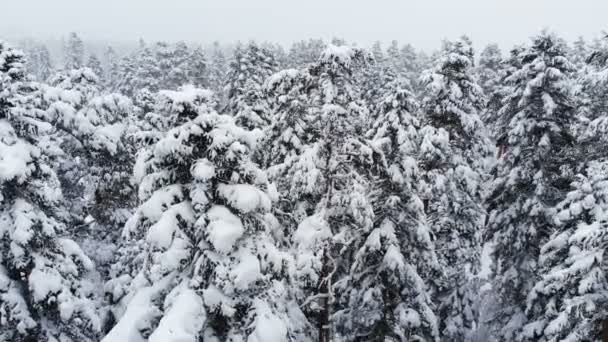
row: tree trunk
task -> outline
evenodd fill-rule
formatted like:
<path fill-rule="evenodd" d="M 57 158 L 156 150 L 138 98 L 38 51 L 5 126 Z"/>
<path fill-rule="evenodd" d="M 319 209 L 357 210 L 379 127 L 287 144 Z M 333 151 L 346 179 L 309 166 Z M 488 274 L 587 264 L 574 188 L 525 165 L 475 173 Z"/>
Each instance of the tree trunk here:
<path fill-rule="evenodd" d="M 330 315 L 330 308 L 329 287 L 327 282 L 323 282 L 319 290 L 320 294 L 325 295 L 325 296 L 321 298 L 321 308 L 320 316 L 318 321 L 319 337 L 319 342 L 331 342 Z M 328 263 L 327 251 L 326 249 L 324 253 L 323 264 L 323 275 L 321 279 L 324 279 L 328 275 L 330 271 Z"/>
<path fill-rule="evenodd" d="M 602 321 L 602 342 L 608 342 L 608 319 Z"/>

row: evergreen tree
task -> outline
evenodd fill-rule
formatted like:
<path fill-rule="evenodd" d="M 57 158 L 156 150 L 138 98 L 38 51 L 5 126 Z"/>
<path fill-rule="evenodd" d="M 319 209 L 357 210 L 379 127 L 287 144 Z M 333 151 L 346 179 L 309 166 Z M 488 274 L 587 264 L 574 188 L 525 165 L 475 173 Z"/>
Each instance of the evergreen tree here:
<path fill-rule="evenodd" d="M 129 55 L 121 58 L 118 64 L 117 75 L 114 85 L 112 89 L 114 91 L 123 94 L 127 96 L 133 96 L 139 82 L 150 80 L 146 78 L 139 78 L 138 72 L 140 71 L 138 63 L 137 56 L 133 55 Z"/>
<path fill-rule="evenodd" d="M 188 61 L 188 76 L 190 83 L 198 87 L 205 88 L 209 86 L 207 71 L 207 59 L 205 53 L 201 47 L 197 47 L 191 51 Z"/>
<path fill-rule="evenodd" d="M 158 61 L 153 51 L 148 46 L 143 46 L 136 54 L 133 58 L 136 60 L 135 78 L 133 88 L 131 92 L 134 93 L 143 89 L 146 89 L 153 92 L 160 90 L 162 82 L 162 77 Z"/>
<path fill-rule="evenodd" d="M 503 60 L 501 51 L 498 44 L 489 44 L 481 52 L 478 65 L 476 69 L 479 84 L 484 92 L 489 96 L 495 92 L 501 80 L 500 72 L 501 70 Z"/>
<path fill-rule="evenodd" d="M 212 52 L 209 69 L 209 78 L 208 80 L 210 89 L 216 92 L 219 97 L 223 99 L 223 88 L 225 83 L 225 79 L 227 72 L 227 64 L 226 60 L 225 55 L 219 42 L 214 42 Z"/>
<path fill-rule="evenodd" d="M 348 288 L 349 271 L 352 264 L 352 256 L 365 240 L 365 235 L 371 231 L 373 222 L 373 207 L 367 195 L 371 185 L 366 173 L 373 164 L 373 152 L 362 137 L 363 122 L 367 112 L 358 99 L 360 95 L 355 82 L 354 67 L 369 62 L 370 56 L 361 50 L 343 46 L 330 46 L 321 56 L 320 60 L 303 70 L 288 70 L 271 77 L 267 82 L 269 94 L 277 94 L 280 102 L 272 105 L 277 114 L 277 122 L 269 129 L 269 133 L 279 139 L 264 139 L 262 146 L 270 146 L 266 161 L 272 178 L 278 180 L 280 199 L 281 221 L 294 244 L 296 286 L 299 300 L 310 323 L 316 327 L 316 340 L 327 341 L 335 337 L 350 340 L 352 323 L 346 318 L 350 315 Z"/>
<path fill-rule="evenodd" d="M 476 76 L 483 91 L 487 96 L 487 102 L 486 109 L 482 115 L 482 119 L 488 128 L 489 133 L 495 137 L 494 126 L 497 120 L 496 116 L 498 111 L 502 105 L 501 101 L 505 95 L 503 93 L 505 89 L 502 85 L 503 78 L 505 77 L 505 65 L 500 48 L 497 44 L 489 44 L 481 52 L 478 65 L 476 68 Z"/>
<path fill-rule="evenodd" d="M 401 59 L 400 50 L 398 41 L 392 40 L 390 45 L 387 49 L 387 60 L 393 67 L 396 71 L 399 76 L 404 76 L 404 67 L 403 62 Z"/>
<path fill-rule="evenodd" d="M 589 120 L 594 120 L 608 116 L 608 100 L 605 95 L 608 91 L 608 79 L 606 76 L 608 73 L 608 34 L 603 39 L 598 41 L 595 48 L 588 55 L 586 61 L 588 62 L 585 66 L 579 70 L 577 81 L 578 88 L 577 95 L 577 104 L 584 128 Z"/>
<path fill-rule="evenodd" d="M 495 243 L 493 254 L 495 267 L 493 284 L 498 294 L 499 308 L 493 322 L 497 337 L 503 341 L 511 341 L 517 338 L 535 339 L 540 333 L 534 324 L 526 325 L 526 299 L 538 278 L 538 260 L 541 248 L 555 229 L 553 218 L 556 213 L 555 206 L 564 199 L 573 175 L 570 147 L 573 143 L 570 129 L 575 116 L 570 79 L 572 65 L 564 56 L 566 52 L 565 42 L 554 35 L 544 32 L 532 39 L 532 45 L 513 55 L 521 67 L 508 76 L 505 80 L 509 86 L 509 94 L 503 101 L 504 106 L 500 109 L 501 125 L 497 128 L 502 151 L 487 201 L 489 215 L 487 226 L 488 240 Z"/>
<path fill-rule="evenodd" d="M 367 107 L 372 115 L 376 115 L 378 107 L 383 100 L 388 90 L 387 88 L 392 81 L 397 77 L 393 67 L 391 67 L 383 53 L 380 43 L 376 42 L 372 48 L 372 54 L 374 58 L 374 63 L 372 63 L 363 68 L 361 78 L 362 98 L 366 101 Z"/>
<path fill-rule="evenodd" d="M 29 72 L 35 76 L 38 80 L 42 82 L 46 81 L 53 71 L 53 67 L 48 49 L 45 44 L 36 44 L 28 50 L 26 61 L 27 59 L 26 67 Z"/>
<path fill-rule="evenodd" d="M 142 204 L 125 227 L 125 236 L 140 238 L 134 241 L 142 246 L 142 263 L 126 298 L 131 298 L 122 317 L 103 341 L 123 341 L 140 336 L 149 341 L 196 341 L 200 339 L 235 341 L 287 341 L 291 339 L 305 341 L 306 326 L 301 320 L 301 314 L 291 298 L 286 276 L 289 256 L 278 248 L 275 220 L 270 213 L 275 191 L 263 172 L 247 158 L 256 139 L 254 134 L 236 126 L 232 117 L 219 115 L 205 105 L 209 92 L 186 88 L 179 92 L 163 92 L 180 108 L 178 118 L 181 124 L 173 128 L 147 152 L 136 176 L 140 183 L 139 193 Z"/>
<path fill-rule="evenodd" d="M 422 100 L 423 126 L 420 131 L 421 141 L 420 159 L 424 183 L 424 192 L 421 196 L 425 202 L 425 212 L 432 226 L 441 272 L 433 282 L 442 336 L 450 340 L 464 341 L 476 324 L 475 300 L 478 289 L 474 278 L 478 271 L 481 249 L 481 229 L 484 212 L 481 201 L 486 170 L 484 163 L 491 155 L 491 145 L 479 116 L 484 110 L 485 99 L 481 89 L 472 76 L 473 50 L 467 37 L 454 42 L 446 42 L 442 54 L 434 68 L 425 72 L 422 79 L 426 95 Z"/>
<path fill-rule="evenodd" d="M 64 47 L 64 69 L 67 71 L 74 69 L 78 69 L 84 67 L 84 44 L 80 37 L 74 32 L 71 32 L 69 35 Z"/>
<path fill-rule="evenodd" d="M 104 72 L 100 61 L 95 54 L 90 54 L 86 64 L 86 68 L 87 67 L 93 71 L 98 78 L 102 79 L 104 75 Z"/>
<path fill-rule="evenodd" d="M 588 44 L 581 35 L 574 42 L 570 48 L 567 58 L 574 64 L 574 66 L 578 69 L 582 68 L 585 64 L 586 61 L 589 56 L 589 51 Z"/>
<path fill-rule="evenodd" d="M 409 341 L 413 340 L 434 341 L 439 340 L 439 326 L 430 294 L 428 290 L 432 274 L 436 273 L 439 266 L 434 251 L 431 230 L 427 223 L 418 187 L 420 176 L 417 160 L 419 120 L 416 116 L 418 106 L 406 82 L 394 81 L 390 86 L 380 105 L 376 121 L 368 134 L 375 148 L 380 151 L 382 161 L 374 173 L 373 193 L 374 223 L 373 228 L 359 246 L 354 256 L 350 272 L 351 280 L 346 291 L 348 313 L 344 318 L 348 320 L 350 340 L 383 341 L 390 340 Z"/>
<path fill-rule="evenodd" d="M 416 94 L 423 90 L 422 86 L 418 81 L 420 77 L 423 68 L 422 68 L 418 52 L 416 50 L 411 44 L 406 44 L 401 48 L 400 53 L 400 57 L 402 61 L 404 69 L 404 76 L 411 84 L 413 89 Z"/>
<path fill-rule="evenodd" d="M 259 47 L 254 42 L 250 42 L 246 47 L 238 46 L 235 51 L 227 76 L 227 106 L 226 111 L 235 116 L 237 124 L 250 129 L 257 128 L 262 128 L 270 124 L 269 111 L 268 104 L 263 92 L 263 85 L 266 79 L 275 72 L 276 64 L 273 56 L 270 51 Z"/>
<path fill-rule="evenodd" d="M 112 47 L 108 46 L 104 52 L 105 64 L 105 71 L 103 79 L 105 80 L 105 84 L 106 88 L 111 89 L 115 89 L 119 79 L 119 59 L 116 53 Z"/>
<path fill-rule="evenodd" d="M 0 339 L 15 341 L 97 341 L 101 323 L 92 298 L 96 295 L 94 285 L 85 277 L 93 268 L 93 263 L 73 240 L 66 236 L 66 226 L 63 220 L 62 193 L 58 177 L 50 163 L 53 156 L 59 149 L 48 137 L 50 126 L 43 111 L 36 107 L 37 103 L 30 101 L 32 85 L 25 81 L 24 61 L 21 54 L 3 43 L 0 46 L 0 88 L 4 90 L 0 96 L 0 148 L 3 157 L 0 168 L 0 222 L 0 245 Z"/>
<path fill-rule="evenodd" d="M 608 116 L 601 99 L 607 95 L 605 78 L 600 75 L 608 69 L 607 52 L 601 48 L 590 53 L 589 64 L 579 81 L 583 84 L 582 91 L 577 92 L 578 99 L 590 100 L 593 104 L 583 110 L 576 125 L 576 160 L 580 173 L 576 175 L 564 200 L 556 206 L 556 214 L 553 219 L 555 231 L 540 250 L 539 265 L 540 278 L 528 295 L 526 312 L 530 320 L 529 329 L 534 331 L 534 338 L 541 341 L 564 340 L 584 341 L 600 340 L 602 324 L 608 317 L 605 308 L 608 285 L 605 275 L 605 267 L 603 261 L 603 254 L 606 247 L 606 210 L 608 206 L 606 152 L 603 148 L 608 127 Z"/>
<path fill-rule="evenodd" d="M 606 266 L 602 258 L 607 246 L 606 221 L 608 205 L 608 164 L 604 161 L 590 163 L 584 173 L 578 175 L 566 197 L 556 208 L 555 224 L 556 230 L 540 250 L 539 271 L 542 277 L 536 283 L 528 295 L 526 312 L 529 317 L 529 322 L 526 327 L 526 338 L 537 341 L 595 341 L 601 339 L 602 324 L 608 317 L 608 313 L 605 309 L 607 303 L 608 283 L 605 274 Z"/>
<path fill-rule="evenodd" d="M 192 83 L 189 77 L 189 59 L 191 54 L 189 48 L 185 43 L 180 41 L 168 49 L 164 54 L 161 49 L 160 61 L 162 76 L 165 80 L 164 84 L 160 86 L 163 89 L 170 89 L 174 90 L 189 83 Z M 164 66 L 168 66 L 167 70 L 163 70 Z"/>

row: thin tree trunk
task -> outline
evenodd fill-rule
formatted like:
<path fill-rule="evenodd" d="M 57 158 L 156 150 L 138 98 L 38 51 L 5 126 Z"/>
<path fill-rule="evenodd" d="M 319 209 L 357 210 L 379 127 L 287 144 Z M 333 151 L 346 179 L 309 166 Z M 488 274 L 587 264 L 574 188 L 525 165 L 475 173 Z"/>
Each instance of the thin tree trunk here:
<path fill-rule="evenodd" d="M 319 342 L 331 342 L 330 315 L 330 308 L 331 302 L 329 296 L 329 281 L 323 281 L 319 290 L 319 291 L 322 296 L 321 301 L 321 305 L 322 309 L 320 315 L 318 323 L 319 335 Z M 323 260 L 323 275 L 322 279 L 324 279 L 330 274 L 329 261 L 327 255 L 328 251 L 325 249 Z"/>
<path fill-rule="evenodd" d="M 602 321 L 602 342 L 608 342 L 608 319 Z"/>

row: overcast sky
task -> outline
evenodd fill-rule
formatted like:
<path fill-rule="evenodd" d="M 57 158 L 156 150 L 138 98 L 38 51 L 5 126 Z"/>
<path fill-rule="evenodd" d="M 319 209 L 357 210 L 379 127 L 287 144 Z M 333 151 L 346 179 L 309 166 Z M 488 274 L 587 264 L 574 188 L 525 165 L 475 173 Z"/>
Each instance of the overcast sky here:
<path fill-rule="evenodd" d="M 42 0 L 0 0 L 0 34 L 8 36 L 30 36 L 44 38 L 57 38 L 69 31 L 76 31 L 86 39 L 122 41 L 135 40 L 141 37 L 147 40 L 182 40 L 205 43 L 217 40 L 228 42 L 253 39 L 289 43 L 295 40 L 314 37 L 327 38 L 338 36 L 368 46 L 373 40 L 409 42 L 422 49 L 434 49 L 442 38 L 453 38 L 465 33 L 471 36 L 477 47 L 495 40 L 505 48 L 525 40 L 546 26 L 570 40 L 580 35 L 591 38 L 607 27 L 608 0 L 298 0 Z"/>

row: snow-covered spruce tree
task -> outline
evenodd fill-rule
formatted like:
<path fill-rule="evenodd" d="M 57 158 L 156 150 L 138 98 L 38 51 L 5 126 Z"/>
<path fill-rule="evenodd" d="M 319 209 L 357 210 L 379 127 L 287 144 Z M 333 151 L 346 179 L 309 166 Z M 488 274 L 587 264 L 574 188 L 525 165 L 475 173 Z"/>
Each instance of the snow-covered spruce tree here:
<path fill-rule="evenodd" d="M 99 84 L 97 76 L 88 68 L 83 68 L 60 72 L 49 78 L 50 85 L 38 84 L 36 91 L 31 94 L 32 100 L 40 103 L 40 107 L 45 111 L 48 120 L 56 130 L 52 134 L 53 138 L 60 144 L 62 152 L 69 155 L 53 159 L 53 164 L 58 173 L 59 178 L 62 184 L 62 190 L 71 217 L 80 222 L 76 225 L 82 224 L 85 217 L 87 204 L 83 197 L 84 189 L 87 185 L 84 179 L 88 173 L 85 153 L 89 151 L 83 148 L 93 136 L 94 128 L 81 111 L 94 96 L 99 93 Z"/>
<path fill-rule="evenodd" d="M 134 207 L 135 190 L 130 181 L 136 146 L 129 138 L 129 118 L 135 111 L 130 100 L 119 94 L 100 94 L 98 80 L 89 68 L 69 71 L 68 75 L 60 75 L 54 78 L 53 85 L 39 85 L 35 99 L 45 111 L 47 121 L 53 125 L 54 131 L 51 136 L 61 147 L 61 153 L 54 158 L 52 165 L 58 172 L 64 194 L 65 204 L 69 209 L 69 214 L 65 218 L 73 238 L 88 250 L 96 250 L 91 256 L 97 265 L 97 270 L 101 277 L 106 277 L 111 263 L 111 255 L 119 236 L 117 228 L 123 225 Z M 96 279 L 103 283 L 105 279 Z"/>
<path fill-rule="evenodd" d="M 516 54 L 521 67 L 505 79 L 509 86 L 509 94 L 503 101 L 504 105 L 499 112 L 502 124 L 498 128 L 502 151 L 487 201 L 489 216 L 486 227 L 487 239 L 495 244 L 493 255 L 495 267 L 493 285 L 499 298 L 499 308 L 492 321 L 496 337 L 503 342 L 524 339 L 535 340 L 540 333 L 533 324 L 526 327 L 526 300 L 538 278 L 538 260 L 541 248 L 555 230 L 554 217 L 556 213 L 555 206 L 564 199 L 573 175 L 570 149 L 574 142 L 570 129 L 575 117 L 570 76 L 572 65 L 564 56 L 566 49 L 565 43 L 555 35 L 544 32 L 534 38 L 528 47 Z"/>
<path fill-rule="evenodd" d="M 116 84 L 118 83 L 119 77 L 120 71 L 119 73 L 120 68 L 119 64 L 120 60 L 115 51 L 111 46 L 108 46 L 104 52 L 104 65 L 105 65 L 103 78 L 105 82 L 104 83 L 105 88 L 110 89 L 116 89 Z"/>
<path fill-rule="evenodd" d="M 135 55 L 128 55 L 120 59 L 117 65 L 117 72 L 111 90 L 131 97 L 136 89 L 137 82 L 140 81 L 138 73 L 139 70 L 138 65 L 138 61 Z"/>
<path fill-rule="evenodd" d="M 327 46 L 323 40 L 319 39 L 311 39 L 307 41 L 303 40 L 295 43 L 291 46 L 287 56 L 289 62 L 288 66 L 291 68 L 304 68 L 313 63 L 317 62 L 321 54 Z"/>
<path fill-rule="evenodd" d="M 84 65 L 84 44 L 80 37 L 74 32 L 71 32 L 68 37 L 64 47 L 64 70 L 69 71 L 69 70 L 82 68 Z"/>
<path fill-rule="evenodd" d="M 577 85 L 579 88 L 577 94 L 577 102 L 582 123 L 581 128 L 585 130 L 587 125 L 593 125 L 590 121 L 603 118 L 608 117 L 608 99 L 606 95 L 608 92 L 608 35 L 597 43 L 595 48 L 589 54 L 587 58 L 587 64 L 578 71 Z"/>
<path fill-rule="evenodd" d="M 87 67 L 93 71 L 98 78 L 102 79 L 104 75 L 104 71 L 102 67 L 101 62 L 97 56 L 97 55 L 93 54 L 90 54 L 86 64 L 86 68 Z M 101 81 L 102 83 L 103 85 L 103 81 Z"/>
<path fill-rule="evenodd" d="M 133 57 L 136 61 L 135 79 L 131 93 L 135 94 L 142 89 L 147 89 L 152 92 L 157 92 L 161 86 L 161 74 L 158 61 L 152 49 L 144 45 L 140 50 L 137 51 L 136 56 Z"/>
<path fill-rule="evenodd" d="M 36 77 L 37 80 L 42 82 L 46 81 L 53 71 L 53 66 L 51 60 L 50 54 L 48 48 L 43 44 L 36 44 L 27 50 L 27 59 L 26 67 L 29 72 Z"/>
<path fill-rule="evenodd" d="M 362 98 L 365 102 L 372 116 L 376 114 L 378 109 L 386 94 L 388 85 L 397 77 L 396 72 L 384 55 L 384 54 L 379 43 L 375 43 L 372 49 L 374 59 L 374 63 L 365 66 L 361 71 L 359 76 L 361 79 L 360 83 L 362 91 Z"/>
<path fill-rule="evenodd" d="M 272 54 L 267 49 L 261 48 L 254 42 L 250 42 L 247 46 L 237 46 L 226 77 L 227 105 L 225 111 L 235 116 L 237 124 L 250 129 L 257 128 L 262 128 L 270 124 L 269 111 L 267 100 L 264 95 L 263 89 L 263 85 L 266 79 L 276 71 L 276 63 Z"/>
<path fill-rule="evenodd" d="M 370 187 L 369 181 L 365 174 L 373 164 L 373 152 L 362 138 L 363 123 L 367 114 L 366 110 L 358 100 L 359 92 L 355 85 L 353 67 L 370 62 L 371 56 L 364 51 L 346 46 L 330 46 L 321 56 L 319 61 L 311 66 L 308 71 L 315 79 L 315 92 L 312 110 L 316 118 L 314 125 L 318 135 L 291 164 L 286 175 L 292 180 L 290 189 L 281 190 L 297 202 L 295 215 L 307 215 L 299 224 L 292 238 L 296 249 L 296 279 L 300 281 L 302 304 L 310 321 L 317 327 L 319 341 L 328 341 L 334 338 L 350 340 L 354 331 L 350 317 L 352 310 L 348 306 L 349 273 L 353 255 L 371 230 L 373 221 L 373 210 L 368 194 Z"/>
<path fill-rule="evenodd" d="M 208 102 L 199 98 L 209 96 L 209 92 L 192 88 L 176 92 L 164 92 L 182 108 L 181 118 L 182 124 L 172 129 L 148 151 L 136 173 L 142 204 L 126 226 L 123 234 L 141 245 L 141 266 L 124 299 L 125 311 L 118 323 L 102 341 L 208 341 L 243 341 L 268 342 L 307 341 L 305 324 L 301 313 L 293 300 L 286 282 L 289 255 L 277 248 L 276 221 L 270 212 L 275 193 L 262 170 L 248 159 L 258 134 L 236 126 L 233 117 L 217 114 L 202 103 Z"/>
<path fill-rule="evenodd" d="M 295 278 L 301 305 L 305 311 L 308 321 L 316 327 L 316 339 L 321 341 L 338 340 L 356 340 L 370 326 L 377 313 L 372 310 L 354 320 L 356 298 L 362 298 L 364 292 L 357 292 L 352 285 L 353 279 L 368 283 L 355 277 L 359 269 L 353 267 L 356 255 L 362 266 L 370 255 L 378 252 L 366 249 L 366 241 L 373 230 L 374 210 L 369 192 L 372 188 L 370 170 L 380 164 L 376 162 L 379 153 L 374 151 L 363 137 L 363 128 L 367 115 L 366 109 L 358 100 L 360 93 L 356 86 L 354 71 L 356 67 L 370 62 L 370 55 L 361 50 L 344 46 L 330 46 L 321 56 L 319 61 L 302 70 L 287 70 L 272 76 L 267 83 L 268 93 L 281 99 L 272 105 L 277 117 L 265 140 L 268 152 L 266 162 L 272 179 L 278 180 L 282 213 L 280 217 L 285 229 L 285 234 L 291 237 L 296 258 Z M 402 317 L 403 326 L 410 324 L 409 317 Z"/>
<path fill-rule="evenodd" d="M 492 86 L 494 91 L 487 95 L 488 99 L 485 111 L 482 118 L 490 134 L 496 143 L 498 156 L 502 155 L 504 151 L 506 137 L 505 130 L 499 130 L 499 127 L 504 127 L 508 126 L 510 118 L 501 114 L 501 109 L 503 105 L 503 100 L 510 95 L 510 87 L 506 81 L 511 75 L 520 70 L 522 61 L 521 54 L 526 50 L 524 46 L 520 45 L 512 48 L 509 53 L 509 56 L 502 61 L 498 76 L 499 78 Z M 482 71 L 478 71 L 479 76 Z"/>
<path fill-rule="evenodd" d="M 422 61 L 419 54 L 414 47 L 410 44 L 406 44 L 401 48 L 400 53 L 401 58 L 402 62 L 404 75 L 401 75 L 410 82 L 413 91 L 416 95 L 420 93 L 423 89 L 422 85 L 419 81 L 421 73 L 423 70 Z"/>
<path fill-rule="evenodd" d="M 608 303 L 608 286 L 604 256 L 608 243 L 608 163 L 594 161 L 589 164 L 584 173 L 578 175 L 566 197 L 557 207 L 557 214 L 555 218 L 556 231 L 540 250 L 539 271 L 542 277 L 534 286 L 527 298 L 527 313 L 530 318 L 526 327 L 528 340 L 541 341 L 600 341 L 602 332 L 602 324 L 608 317 L 608 312 L 605 308 Z"/>
<path fill-rule="evenodd" d="M 387 62 L 392 66 L 399 76 L 405 76 L 404 66 L 403 61 L 401 58 L 399 43 L 397 40 L 392 40 L 390 45 L 387 49 L 386 54 L 387 52 Z"/>
<path fill-rule="evenodd" d="M 583 91 L 579 91 L 577 101 L 582 97 L 589 103 L 579 114 L 579 120 L 576 124 L 576 162 L 582 166 L 577 168 L 580 172 L 575 178 L 566 197 L 557 207 L 554 221 L 556 229 L 548 241 L 540 250 L 539 271 L 541 278 L 528 295 L 527 313 L 530 317 L 529 327 L 535 331 L 535 340 L 546 341 L 560 340 L 577 341 L 599 340 L 602 333 L 603 323 L 608 317 L 608 313 L 604 308 L 608 303 L 608 282 L 605 276 L 606 267 L 602 258 L 608 241 L 606 233 L 608 201 L 607 154 L 604 148 L 608 131 L 608 116 L 602 100 L 608 93 L 606 86 L 606 78 L 602 76 L 606 69 L 608 53 L 602 48 L 590 54 L 589 63 L 584 72 L 579 74 L 578 82 L 582 83 Z"/>
<path fill-rule="evenodd" d="M 169 44 L 165 42 L 157 42 L 154 47 L 155 57 L 159 73 L 159 89 L 169 89 L 174 90 L 190 82 L 188 78 L 188 61 L 190 53 L 189 47 L 183 42 L 179 42 L 175 44 Z"/>
<path fill-rule="evenodd" d="M 228 64 L 224 53 L 223 48 L 218 42 L 214 42 L 213 45 L 208 71 L 208 81 L 210 89 L 214 91 L 220 99 L 223 99 L 223 88 L 225 84 L 225 79 L 227 72 Z"/>
<path fill-rule="evenodd" d="M 318 138 L 318 133 L 314 125 L 315 119 L 312 108 L 314 85 L 314 79 L 307 69 L 288 69 L 279 72 L 268 78 L 264 86 L 264 90 L 269 101 L 271 114 L 271 125 L 265 129 L 257 150 L 255 158 L 263 168 L 277 167 L 282 168 L 286 167 L 285 163 L 301 154 L 306 146 Z M 290 180 L 279 177 L 273 182 L 290 182 Z M 270 170 L 272 174 L 282 171 L 278 170 Z"/>
<path fill-rule="evenodd" d="M 479 116 L 484 109 L 485 99 L 481 89 L 472 76 L 473 58 L 474 54 L 468 38 L 464 37 L 459 40 L 446 43 L 434 69 L 426 70 L 421 80 L 425 87 L 422 104 L 423 126 L 419 131 L 421 143 L 419 156 L 424 190 L 422 197 L 425 203 L 425 211 L 435 238 L 435 247 L 441 272 L 432 283 L 442 337 L 448 340 L 465 341 L 471 330 L 475 328 L 477 317 L 476 310 L 477 284 L 475 277 L 478 271 L 481 248 L 481 232 L 485 212 L 482 205 L 482 186 L 486 178 L 486 162 L 492 154 L 492 148 L 484 126 Z"/>
<path fill-rule="evenodd" d="M 501 81 L 501 72 L 503 59 L 501 51 L 497 44 L 489 44 L 481 52 L 478 64 L 475 69 L 475 72 L 478 79 L 478 82 L 486 96 L 491 96 L 497 89 Z"/>
<path fill-rule="evenodd" d="M 588 59 L 590 53 L 588 44 L 582 36 L 579 36 L 568 49 L 567 56 L 569 60 L 573 63 L 576 69 L 580 69 L 584 67 L 586 63 L 587 57 Z"/>
<path fill-rule="evenodd" d="M 147 161 L 153 157 L 153 148 L 167 133 L 171 129 L 179 126 L 197 117 L 199 108 L 213 108 L 215 104 L 213 97 L 210 92 L 188 88 L 181 92 L 183 98 L 177 97 L 175 91 L 161 91 L 147 100 L 151 110 L 143 113 L 133 125 L 135 129 L 128 134 L 134 147 L 139 150 L 133 170 L 140 175 Z M 125 298 L 132 283 L 141 269 L 143 261 L 142 256 L 145 255 L 143 234 L 136 234 L 123 229 L 119 245 L 111 271 L 111 279 L 106 285 L 106 293 L 110 296 L 110 301 L 115 307 L 113 311 L 116 317 L 121 317 L 125 306 L 131 298 Z"/>
<path fill-rule="evenodd" d="M 205 53 L 202 47 L 197 47 L 191 51 L 188 60 L 188 68 L 187 72 L 190 83 L 197 87 L 204 88 L 209 86 L 207 71 L 207 58 Z"/>
<path fill-rule="evenodd" d="M 439 326 L 430 294 L 428 284 L 439 267 L 431 238 L 432 234 L 425 218 L 424 207 L 417 188 L 420 175 L 416 158 L 418 150 L 418 133 L 419 123 L 416 114 L 418 107 L 407 81 L 393 81 L 378 108 L 377 118 L 368 134 L 374 146 L 382 155 L 380 167 L 374 168 L 373 189 L 374 226 L 358 247 L 353 259 L 347 293 L 349 311 L 345 318 L 349 320 L 350 330 L 347 341 L 437 341 L 439 337 Z"/>
<path fill-rule="evenodd" d="M 63 210 L 61 188 L 56 174 L 50 164 L 48 153 L 59 149 L 46 136 L 51 126 L 43 120 L 44 113 L 28 100 L 30 87 L 25 78 L 23 55 L 0 42 L 0 126 L 0 147 L 2 158 L 0 171 L 0 340 L 15 341 L 96 341 L 101 324 L 92 299 L 96 288 L 84 277 L 93 267 L 92 262 L 75 242 L 66 236 L 66 227 L 60 217 Z"/>

